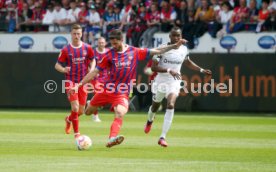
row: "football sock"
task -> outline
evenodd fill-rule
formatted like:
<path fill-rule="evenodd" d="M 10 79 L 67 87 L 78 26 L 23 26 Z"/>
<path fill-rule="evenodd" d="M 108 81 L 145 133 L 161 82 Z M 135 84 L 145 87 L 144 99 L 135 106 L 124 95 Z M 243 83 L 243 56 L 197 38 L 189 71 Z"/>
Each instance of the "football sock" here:
<path fill-rule="evenodd" d="M 160 137 L 165 138 L 167 133 L 169 130 L 172 123 L 173 118 L 174 114 L 174 109 L 166 109 L 166 112 L 164 117 L 164 121 L 162 129 L 162 133 Z"/>
<path fill-rule="evenodd" d="M 93 115 L 96 116 L 98 115 L 98 110 L 97 110 L 93 112 Z"/>
<path fill-rule="evenodd" d="M 122 125 L 122 119 L 120 118 L 114 118 L 114 120 L 110 128 L 110 133 L 109 138 L 116 137 L 118 134 Z"/>
<path fill-rule="evenodd" d="M 72 122 L 74 133 L 79 133 L 79 123 L 78 116 L 78 112 L 75 112 L 71 111 L 71 115 L 69 116 L 69 120 Z"/>
<path fill-rule="evenodd" d="M 151 108 L 152 110 L 152 106 L 150 106 L 148 113 L 148 121 L 152 122 L 154 119 L 156 113 L 152 112 Z"/>

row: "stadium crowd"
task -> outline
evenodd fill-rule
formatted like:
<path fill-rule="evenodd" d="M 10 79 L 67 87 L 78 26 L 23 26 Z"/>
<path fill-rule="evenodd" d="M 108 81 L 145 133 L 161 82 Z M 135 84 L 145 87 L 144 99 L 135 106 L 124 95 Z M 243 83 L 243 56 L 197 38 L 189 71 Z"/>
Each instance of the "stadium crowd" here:
<path fill-rule="evenodd" d="M 276 0 L 87 0 L 63 0 L 59 1 L 43 0 L 0 0 L 0 30 L 10 33 L 19 32 L 39 32 L 43 31 L 54 32 L 69 32 L 70 26 L 74 23 L 79 23 L 84 28 L 83 41 L 94 45 L 95 36 L 100 35 L 107 37 L 108 33 L 113 29 L 120 29 L 126 33 L 126 43 L 136 46 L 142 45 L 149 48 L 153 47 L 152 42 L 152 36 L 157 32 L 169 32 L 174 25 L 181 27 L 182 31 L 183 37 L 189 41 L 188 48 L 193 49 L 193 39 L 201 36 L 207 32 L 214 38 L 221 37 L 226 34 L 242 31 L 252 31 L 257 33 L 263 31 L 276 31 Z"/>

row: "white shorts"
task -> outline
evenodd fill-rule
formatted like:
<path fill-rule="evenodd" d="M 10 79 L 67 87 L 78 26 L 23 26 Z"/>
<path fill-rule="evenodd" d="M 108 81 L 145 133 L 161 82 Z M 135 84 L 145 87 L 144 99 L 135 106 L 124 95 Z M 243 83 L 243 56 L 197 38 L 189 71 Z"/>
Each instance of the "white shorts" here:
<path fill-rule="evenodd" d="M 157 80 L 154 80 L 151 87 L 153 95 L 152 100 L 155 102 L 160 102 L 165 98 L 167 98 L 169 94 L 173 93 L 178 96 L 180 89 L 180 80 L 176 80 L 168 82 L 161 82 Z"/>

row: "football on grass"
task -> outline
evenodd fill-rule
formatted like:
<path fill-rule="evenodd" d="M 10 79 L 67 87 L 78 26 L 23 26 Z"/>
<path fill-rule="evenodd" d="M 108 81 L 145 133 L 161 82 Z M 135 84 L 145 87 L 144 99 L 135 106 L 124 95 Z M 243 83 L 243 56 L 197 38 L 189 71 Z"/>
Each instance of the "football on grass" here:
<path fill-rule="evenodd" d="M 79 136 L 76 140 L 76 143 L 79 150 L 88 150 L 92 145 L 92 140 L 90 139 L 91 138 L 85 135 L 83 135 Z"/>

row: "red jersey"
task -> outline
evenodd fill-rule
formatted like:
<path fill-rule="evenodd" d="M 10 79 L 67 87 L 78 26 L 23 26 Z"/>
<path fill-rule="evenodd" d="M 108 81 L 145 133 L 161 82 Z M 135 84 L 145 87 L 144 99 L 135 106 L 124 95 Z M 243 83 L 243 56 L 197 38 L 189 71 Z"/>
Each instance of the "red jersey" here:
<path fill-rule="evenodd" d="M 101 61 L 99 61 L 96 67 L 99 71 L 102 71 L 107 68 L 108 69 L 110 73 L 108 79 L 105 83 L 105 90 L 111 93 L 127 94 L 128 95 L 130 90 L 131 84 L 129 83 L 133 83 L 136 78 L 138 63 L 139 60 L 144 60 L 149 58 L 149 49 L 143 48 L 137 48 L 132 46 L 126 45 L 125 50 L 122 52 L 118 52 L 113 49 L 109 50 Z"/>
<path fill-rule="evenodd" d="M 262 20 L 266 20 L 269 16 L 269 11 L 267 10 L 262 10 L 262 9 L 259 11 L 258 18 Z"/>
<path fill-rule="evenodd" d="M 65 63 L 66 66 L 71 68 L 70 72 L 65 74 L 66 81 L 67 80 L 69 80 L 75 83 L 79 83 L 89 71 L 88 70 L 89 67 L 92 59 L 93 59 L 94 55 L 93 50 L 90 45 L 87 44 L 82 42 L 81 46 L 77 47 L 73 47 L 70 43 L 62 49 L 58 58 L 58 63 L 63 64 L 61 63 Z"/>
<path fill-rule="evenodd" d="M 104 52 L 99 52 L 96 47 L 94 50 L 94 57 L 96 61 L 96 64 L 98 64 L 98 62 L 102 60 L 105 55 L 109 50 L 108 48 L 105 48 Z M 104 70 L 100 72 L 98 77 L 96 78 L 98 82 L 104 83 L 108 78 L 109 72 L 109 70 L 105 69 Z"/>

